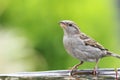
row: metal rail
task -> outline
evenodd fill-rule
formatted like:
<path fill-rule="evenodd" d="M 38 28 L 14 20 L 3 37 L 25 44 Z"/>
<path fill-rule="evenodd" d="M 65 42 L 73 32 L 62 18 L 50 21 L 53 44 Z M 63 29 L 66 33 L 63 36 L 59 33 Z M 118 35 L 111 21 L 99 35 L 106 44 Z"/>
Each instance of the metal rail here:
<path fill-rule="evenodd" d="M 21 72 L 17 73 L 5 74 L 0 74 L 0 80 L 113 80 L 117 79 L 115 80 L 120 80 L 120 69 L 114 70 L 116 69 L 98 69 L 97 73 L 95 74 L 97 75 L 93 75 L 93 70 L 78 70 L 74 73 L 76 73 L 73 78 L 72 76 L 71 78 L 70 73 L 72 71 L 68 70 L 57 70 L 49 71 L 33 72 Z"/>

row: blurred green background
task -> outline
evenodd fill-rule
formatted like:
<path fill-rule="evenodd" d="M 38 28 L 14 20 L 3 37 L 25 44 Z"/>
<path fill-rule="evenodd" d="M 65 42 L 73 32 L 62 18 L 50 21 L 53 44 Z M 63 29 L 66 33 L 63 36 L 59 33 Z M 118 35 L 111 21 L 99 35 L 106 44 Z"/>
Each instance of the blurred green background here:
<path fill-rule="evenodd" d="M 63 46 L 62 40 L 63 34 L 63 32 L 58 23 L 59 21 L 64 20 L 72 20 L 77 23 L 80 27 L 81 31 L 85 32 L 87 34 L 95 39 L 100 43 L 110 50 L 114 52 L 119 54 L 120 52 L 119 37 L 120 31 L 119 33 L 117 22 L 117 10 L 115 5 L 115 0 L 59 0 L 6 0 L 0 0 L 0 73 L 6 73 L 24 71 L 34 71 L 49 70 L 53 70 L 68 69 L 79 62 L 80 61 L 76 59 L 67 54 Z M 120 60 L 112 57 L 109 57 L 102 59 L 99 64 L 100 69 L 101 68 L 116 68 L 120 67 Z M 80 66 L 80 69 L 84 69 L 93 68 L 95 64 L 96 63 L 91 63 L 87 62 Z"/>

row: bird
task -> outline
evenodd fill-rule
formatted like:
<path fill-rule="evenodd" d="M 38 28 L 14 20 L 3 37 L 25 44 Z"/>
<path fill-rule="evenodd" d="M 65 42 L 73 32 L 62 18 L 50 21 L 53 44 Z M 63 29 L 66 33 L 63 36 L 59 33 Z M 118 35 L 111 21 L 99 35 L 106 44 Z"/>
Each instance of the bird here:
<path fill-rule="evenodd" d="M 81 61 L 80 62 L 80 63 L 75 65 L 75 66 L 72 67 L 71 75 L 73 75 L 73 71 L 74 73 L 78 68 L 81 65 L 85 62 L 94 62 L 96 63 L 94 67 L 93 74 L 96 74 L 96 69 L 97 71 L 98 64 L 101 58 L 108 57 L 108 56 L 112 56 L 120 59 L 120 55 L 114 53 L 105 48 L 99 43 L 92 38 L 88 36 L 80 30 L 79 26 L 74 22 L 70 20 L 63 20 L 59 22 L 59 24 L 63 30 L 64 33 L 63 38 L 63 44 L 67 53 L 76 58 Z"/>

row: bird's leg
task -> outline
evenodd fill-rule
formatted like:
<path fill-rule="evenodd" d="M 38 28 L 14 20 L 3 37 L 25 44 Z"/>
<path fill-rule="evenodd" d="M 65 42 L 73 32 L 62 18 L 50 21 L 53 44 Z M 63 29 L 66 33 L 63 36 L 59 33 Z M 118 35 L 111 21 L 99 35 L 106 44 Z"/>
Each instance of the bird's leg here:
<path fill-rule="evenodd" d="M 73 76 L 78 68 L 78 67 L 84 63 L 82 60 L 80 63 L 75 65 L 76 66 L 73 66 L 71 70 L 70 75 Z"/>
<path fill-rule="evenodd" d="M 118 72 L 117 68 L 115 68 L 116 78 L 116 80 L 118 80 Z"/>
<path fill-rule="evenodd" d="M 99 60 L 100 59 L 96 60 L 96 63 L 93 71 L 93 75 L 96 75 L 98 66 Z"/>

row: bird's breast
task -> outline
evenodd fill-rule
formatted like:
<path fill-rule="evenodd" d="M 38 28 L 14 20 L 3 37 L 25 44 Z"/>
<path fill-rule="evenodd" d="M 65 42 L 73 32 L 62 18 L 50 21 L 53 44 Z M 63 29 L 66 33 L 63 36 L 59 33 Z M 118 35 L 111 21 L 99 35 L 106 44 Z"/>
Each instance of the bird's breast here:
<path fill-rule="evenodd" d="M 74 52 L 77 47 L 78 49 L 78 46 L 81 47 L 79 46 L 83 47 L 84 44 L 83 41 L 76 37 L 72 37 L 64 36 L 63 39 L 63 43 L 66 50 L 70 55 L 75 56 L 75 52 Z M 81 48 L 81 49 L 82 49 L 83 48 Z"/>

